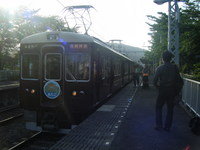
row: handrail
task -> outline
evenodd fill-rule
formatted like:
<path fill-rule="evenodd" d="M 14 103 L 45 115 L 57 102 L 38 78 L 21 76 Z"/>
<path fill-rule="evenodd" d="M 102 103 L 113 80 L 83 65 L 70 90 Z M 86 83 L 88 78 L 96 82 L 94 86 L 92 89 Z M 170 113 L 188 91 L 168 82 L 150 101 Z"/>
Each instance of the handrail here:
<path fill-rule="evenodd" d="M 200 82 L 185 78 L 184 79 L 184 84 L 182 92 L 182 100 L 184 103 L 186 105 L 198 116 L 200 117 Z"/>

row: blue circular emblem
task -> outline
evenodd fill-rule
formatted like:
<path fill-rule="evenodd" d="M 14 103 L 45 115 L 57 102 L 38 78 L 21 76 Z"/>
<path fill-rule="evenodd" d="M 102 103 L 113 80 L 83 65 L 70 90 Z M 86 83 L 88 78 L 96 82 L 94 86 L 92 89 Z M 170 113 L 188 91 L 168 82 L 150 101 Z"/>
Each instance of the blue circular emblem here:
<path fill-rule="evenodd" d="M 60 85 L 55 81 L 51 80 L 47 82 L 46 82 L 43 89 L 45 96 L 50 99 L 54 99 L 58 97 L 60 94 Z"/>

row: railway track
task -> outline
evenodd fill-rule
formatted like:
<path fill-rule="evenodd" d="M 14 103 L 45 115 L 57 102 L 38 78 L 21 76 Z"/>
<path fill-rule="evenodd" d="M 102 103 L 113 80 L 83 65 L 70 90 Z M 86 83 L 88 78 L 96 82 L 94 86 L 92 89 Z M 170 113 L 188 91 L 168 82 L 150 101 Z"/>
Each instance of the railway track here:
<path fill-rule="evenodd" d="M 9 150 L 47 150 L 51 147 L 59 140 L 64 136 L 66 135 L 63 134 L 51 133 L 39 132 L 35 134 L 31 137 L 27 139 L 25 139 L 21 142 L 10 148 Z"/>
<path fill-rule="evenodd" d="M 22 109 L 19 108 L 19 105 L 11 105 L 13 106 L 4 107 L 0 109 L 0 126 L 6 125 L 6 124 L 15 119 L 23 116 L 24 114 L 22 110 Z"/>

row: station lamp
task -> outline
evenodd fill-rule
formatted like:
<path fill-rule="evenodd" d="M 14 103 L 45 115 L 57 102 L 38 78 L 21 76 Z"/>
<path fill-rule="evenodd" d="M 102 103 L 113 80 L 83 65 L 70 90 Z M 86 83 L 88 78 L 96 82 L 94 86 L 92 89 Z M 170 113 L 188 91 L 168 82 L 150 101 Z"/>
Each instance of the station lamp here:
<path fill-rule="evenodd" d="M 154 4 L 155 3 L 159 5 L 164 4 L 166 2 L 170 2 L 174 0 L 154 0 Z M 176 1 L 180 1 L 182 0 L 178 0 Z"/>
<path fill-rule="evenodd" d="M 154 0 L 154 4 L 155 3 L 159 5 L 161 5 L 165 3 L 166 2 L 173 1 L 171 0 Z"/>

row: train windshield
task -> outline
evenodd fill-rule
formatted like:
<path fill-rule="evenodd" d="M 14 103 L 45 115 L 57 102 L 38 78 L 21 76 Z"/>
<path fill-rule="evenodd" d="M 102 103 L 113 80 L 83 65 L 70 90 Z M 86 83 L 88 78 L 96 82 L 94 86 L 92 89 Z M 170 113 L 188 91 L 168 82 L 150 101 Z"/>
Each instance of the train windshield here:
<path fill-rule="evenodd" d="M 22 63 L 21 78 L 24 79 L 38 79 L 39 77 L 39 55 L 33 54 L 24 54 L 23 56 L 22 54 L 21 65 Z"/>
<path fill-rule="evenodd" d="M 61 54 L 57 53 L 59 54 L 54 53 L 50 54 L 52 53 L 48 53 L 47 55 L 46 53 L 45 60 L 45 78 L 48 79 L 60 80 L 61 78 Z"/>
<path fill-rule="evenodd" d="M 90 62 L 90 55 L 87 53 L 68 53 L 66 57 L 66 80 L 78 80 L 87 81 L 89 80 L 90 64 L 89 66 Z"/>

